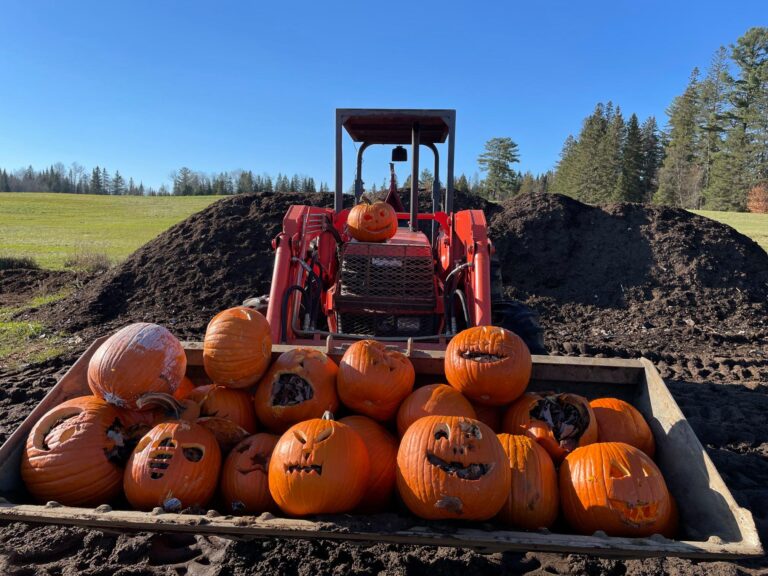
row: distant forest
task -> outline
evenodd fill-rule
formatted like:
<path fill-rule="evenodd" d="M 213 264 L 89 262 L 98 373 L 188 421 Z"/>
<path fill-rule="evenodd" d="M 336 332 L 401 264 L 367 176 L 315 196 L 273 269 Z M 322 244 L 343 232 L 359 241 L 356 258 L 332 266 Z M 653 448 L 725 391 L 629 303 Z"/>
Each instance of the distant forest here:
<path fill-rule="evenodd" d="M 464 173 L 455 178 L 455 189 L 499 200 L 520 194 L 543 192 L 561 193 L 588 203 L 627 202 L 655 203 L 685 208 L 742 211 L 755 205 L 768 205 L 768 27 L 758 27 L 748 30 L 735 44 L 717 49 L 704 75 L 695 67 L 684 92 L 675 98 L 667 110 L 668 122 L 662 130 L 653 116 L 640 121 L 634 112 L 627 119 L 619 106 L 611 102 L 597 104 L 593 112 L 583 121 L 579 135 L 566 138 L 556 168 L 541 175 L 514 169 L 520 158 L 517 144 L 508 136 L 490 139 L 478 160 L 478 171 L 468 178 Z M 68 167 L 58 163 L 39 172 L 30 167 L 14 171 L 0 169 L 0 192 L 57 192 L 87 194 L 142 195 L 184 195 L 233 194 L 253 192 L 328 192 L 328 185 L 306 175 L 269 175 L 240 170 L 210 175 L 183 167 L 170 174 L 171 184 L 155 190 L 115 170 L 114 175 L 101 166 L 88 170 L 76 162 Z M 433 176 L 426 168 L 420 175 L 420 185 L 430 188 Z M 366 189 L 372 193 L 379 189 L 375 183 Z M 380 187 L 388 187 L 386 179 Z"/>

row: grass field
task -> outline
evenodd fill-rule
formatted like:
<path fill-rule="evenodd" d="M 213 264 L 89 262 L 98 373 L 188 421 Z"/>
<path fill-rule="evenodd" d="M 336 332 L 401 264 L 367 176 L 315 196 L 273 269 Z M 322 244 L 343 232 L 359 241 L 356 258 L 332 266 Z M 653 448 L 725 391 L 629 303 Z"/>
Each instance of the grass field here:
<path fill-rule="evenodd" d="M 708 211 L 693 211 L 697 214 L 723 223 L 732 227 L 741 233 L 755 240 L 768 253 L 768 214 L 758 214 L 734 212 Z"/>
<path fill-rule="evenodd" d="M 206 196 L 200 197 L 143 197 L 26 193 L 0 193 L 0 256 L 31 257 L 43 268 L 63 269 L 67 260 L 83 255 L 104 254 L 113 262 L 122 259 L 172 225 L 201 210 L 221 197 Z"/>

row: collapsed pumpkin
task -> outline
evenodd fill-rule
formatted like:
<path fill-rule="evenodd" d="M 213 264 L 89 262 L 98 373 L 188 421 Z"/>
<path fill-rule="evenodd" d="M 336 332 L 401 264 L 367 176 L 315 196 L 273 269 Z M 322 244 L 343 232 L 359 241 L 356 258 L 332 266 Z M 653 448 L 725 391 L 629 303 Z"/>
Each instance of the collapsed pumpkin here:
<path fill-rule="evenodd" d="M 433 384 L 417 388 L 402 403 L 397 414 L 397 425 L 398 433 L 402 436 L 410 425 L 421 417 L 432 415 L 461 416 L 472 418 L 476 417 L 475 411 L 471 404 L 460 392 L 445 384 Z"/>
<path fill-rule="evenodd" d="M 654 437 L 647 423 L 640 412 L 627 402 L 616 398 L 601 398 L 590 401 L 596 419 L 598 428 L 598 442 L 623 442 L 638 448 L 653 458 L 655 451 L 655 442 Z"/>
<path fill-rule="evenodd" d="M 228 512 L 248 514 L 256 514 L 274 509 L 275 504 L 270 493 L 267 478 L 269 462 L 272 452 L 278 440 L 277 436 L 265 433 L 260 433 L 246 438 L 233 448 L 229 454 L 222 468 L 221 483 L 221 492 L 224 503 Z"/>
<path fill-rule="evenodd" d="M 380 201 L 372 203 L 365 202 L 358 204 L 351 209 L 347 218 L 347 230 L 354 239 L 364 242 L 383 242 L 393 237 L 396 233 L 398 224 L 396 212 L 390 204 Z"/>

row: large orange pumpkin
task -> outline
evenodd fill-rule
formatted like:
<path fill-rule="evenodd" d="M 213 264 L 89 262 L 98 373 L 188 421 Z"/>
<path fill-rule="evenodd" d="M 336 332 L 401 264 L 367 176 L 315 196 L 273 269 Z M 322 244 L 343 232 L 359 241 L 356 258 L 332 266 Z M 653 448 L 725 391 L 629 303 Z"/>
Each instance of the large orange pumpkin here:
<path fill-rule="evenodd" d="M 216 417 L 228 419 L 251 434 L 255 432 L 257 427 L 256 418 L 252 400 L 248 393 L 242 390 L 234 389 L 216 385 L 199 386 L 187 395 L 200 405 L 200 417 Z"/>
<path fill-rule="evenodd" d="M 145 393 L 157 392 L 174 394 L 185 374 L 187 361 L 185 352 L 180 342 L 165 328 L 156 324 L 146 323 L 135 323 L 122 328 L 101 344 L 89 361 L 88 370 L 88 383 L 92 393 L 117 406 L 136 409 L 136 400 Z"/>
<path fill-rule="evenodd" d="M 426 519 L 452 519 L 485 520 L 497 515 L 509 495 L 511 475 L 507 457 L 499 440 L 491 429 L 475 419 L 453 416 L 427 416 L 413 423 L 402 438 L 397 457 L 397 488 L 406 506 L 416 515 Z"/>
<path fill-rule="evenodd" d="M 350 235 L 357 240 L 365 242 L 383 242 L 393 237 L 397 230 L 398 225 L 396 213 L 393 207 L 389 203 L 378 201 L 371 204 L 361 203 L 352 208 L 347 219 L 347 229 Z"/>
<path fill-rule="evenodd" d="M 463 331 L 452 338 L 445 352 L 445 372 L 448 383 L 474 402 L 485 405 L 498 406 L 512 402 L 524 392 L 529 382 L 532 368 L 531 355 L 523 340 L 513 333 L 503 328 L 490 326 L 477 326 Z"/>
<path fill-rule="evenodd" d="M 566 457 L 560 468 L 560 490 L 563 511 L 566 519 L 573 528 L 584 535 L 600 530 L 612 536 L 641 537 L 659 533 L 668 533 L 672 519 L 673 506 L 662 474 L 650 457 L 640 450 L 625 443 L 609 442 L 593 444 L 578 448 Z"/>
<path fill-rule="evenodd" d="M 627 402 L 616 398 L 601 398 L 590 401 L 597 422 L 599 442 L 624 442 L 640 449 L 653 459 L 655 452 L 655 442 L 654 437 L 647 423 L 640 412 Z"/>
<path fill-rule="evenodd" d="M 559 505 L 558 486 L 558 477 L 551 457 L 536 441 L 526 436 L 505 434 L 499 434 L 498 437 L 508 457 L 511 470 L 511 491 L 498 517 L 502 522 L 522 529 L 533 530 L 550 527 L 557 518 Z"/>
<path fill-rule="evenodd" d="M 389 349 L 382 343 L 372 340 L 362 340 L 351 345 L 344 354 L 340 362 L 337 380 L 338 393 L 342 403 L 355 411 L 380 421 L 386 421 L 393 417 L 402 401 L 412 392 L 415 379 L 415 370 L 409 359 L 399 351 Z"/>
<path fill-rule="evenodd" d="M 470 403 L 460 392 L 445 384 L 433 384 L 417 388 L 401 404 L 397 414 L 397 423 L 398 433 L 402 436 L 410 425 L 421 417 L 432 415 L 461 416 L 476 418 L 475 410 Z"/>
<path fill-rule="evenodd" d="M 598 438 L 598 428 L 596 419 L 587 399 L 575 394 L 527 393 L 511 405 L 504 416 L 502 427 L 503 432 L 511 434 L 525 434 L 535 439 L 550 455 L 557 464 L 567 455 L 578 446 L 583 446 L 596 442 Z"/>
<path fill-rule="evenodd" d="M 277 442 L 270 461 L 268 475 L 270 493 L 282 511 L 293 516 L 328 513 L 342 513 L 350 511 L 359 504 L 366 490 L 369 479 L 370 466 L 368 452 L 364 442 L 358 433 L 349 426 L 333 420 L 329 413 L 322 418 L 312 419 L 297 424 L 287 430 Z"/>
<path fill-rule="evenodd" d="M 42 502 L 53 500 L 69 506 L 93 506 L 111 501 L 120 493 L 122 485 L 123 464 L 128 455 L 121 453 L 125 450 L 126 438 L 116 409 L 96 397 L 81 397 L 66 402 L 50 410 L 34 425 L 27 440 L 21 463 L 21 476 L 28 490 L 35 500 Z"/>
<path fill-rule="evenodd" d="M 272 340 L 269 324 L 262 314 L 248 307 L 239 306 L 219 312 L 208 324 L 204 338 L 203 357 L 205 371 L 215 383 L 232 388 L 244 388 L 255 384 L 265 372 L 271 359 Z"/>
<path fill-rule="evenodd" d="M 214 494 L 218 480 L 221 463 L 221 453 L 215 437 L 200 425 L 183 420 L 176 422 L 165 422 L 157 425 L 140 440 L 126 466 L 123 483 L 126 497 L 134 508 L 148 510 L 159 506 L 171 510 L 205 506 Z"/>
<path fill-rule="evenodd" d="M 365 416 L 353 415 L 341 419 L 340 422 L 352 428 L 361 436 L 368 450 L 370 465 L 370 474 L 366 490 L 357 510 L 361 512 L 376 512 L 385 510 L 390 502 L 394 491 L 398 442 L 392 435 L 377 422 Z"/>
<path fill-rule="evenodd" d="M 222 497 L 227 511 L 231 512 L 249 514 L 257 514 L 275 509 L 275 503 L 270 494 L 267 477 L 269 462 L 272 452 L 278 440 L 277 436 L 265 433 L 260 433 L 246 438 L 233 448 L 223 465 L 220 485 Z"/>

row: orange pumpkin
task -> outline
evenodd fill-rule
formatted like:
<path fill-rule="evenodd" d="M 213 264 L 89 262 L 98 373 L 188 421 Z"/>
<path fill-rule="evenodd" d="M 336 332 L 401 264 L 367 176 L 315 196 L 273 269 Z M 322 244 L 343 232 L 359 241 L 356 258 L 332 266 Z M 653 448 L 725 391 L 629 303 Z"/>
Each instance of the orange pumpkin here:
<path fill-rule="evenodd" d="M 402 401 L 412 392 L 415 379 L 415 373 L 413 365 L 405 355 L 395 350 L 386 348 L 384 344 L 371 340 L 361 340 L 351 345 L 344 354 L 340 362 L 337 382 L 338 394 L 343 404 L 355 411 L 380 421 L 386 421 L 393 417 Z"/>
<path fill-rule="evenodd" d="M 248 307 L 240 306 L 219 312 L 208 324 L 204 338 L 203 355 L 204 368 L 209 377 L 218 384 L 232 388 L 244 388 L 255 384 L 265 372 L 271 359 L 272 340 L 269 324 L 262 314 Z"/>
<path fill-rule="evenodd" d="M 558 486 L 558 478 L 551 457 L 539 444 L 529 437 L 520 435 L 499 434 L 498 437 L 508 458 L 511 470 L 511 491 L 497 518 L 502 522 L 522 529 L 531 530 L 551 527 L 557 518 L 559 505 Z"/>
<path fill-rule="evenodd" d="M 122 328 L 101 344 L 89 361 L 87 378 L 89 386 L 94 395 L 101 397 L 111 404 L 121 407 L 136 409 L 136 400 L 145 393 L 156 392 L 174 394 L 186 372 L 186 354 L 180 342 L 165 328 L 156 324 L 146 323 L 135 323 Z"/>
<path fill-rule="evenodd" d="M 256 417 L 251 398 L 246 391 L 215 385 L 207 385 L 195 388 L 187 397 L 198 403 L 200 407 L 200 417 L 217 417 L 230 420 L 237 425 L 253 435 L 257 427 Z"/>
<path fill-rule="evenodd" d="M 650 428 L 640 412 L 627 402 L 614 398 L 601 398 L 590 401 L 597 422 L 599 442 L 624 442 L 640 449 L 653 459 L 655 452 L 655 440 Z"/>
<path fill-rule="evenodd" d="M 453 416 L 427 416 L 413 423 L 402 438 L 397 457 L 397 488 L 406 506 L 416 515 L 426 519 L 452 519 L 485 520 L 497 515 L 509 495 L 511 475 L 507 457 L 499 440 L 490 428 L 475 419 Z"/>
<path fill-rule="evenodd" d="M 364 242 L 383 242 L 393 237 L 397 230 L 398 225 L 396 212 L 389 203 L 378 201 L 371 204 L 367 203 L 360 203 L 352 208 L 347 219 L 347 230 L 354 239 Z"/>
<path fill-rule="evenodd" d="M 491 406 L 487 406 L 479 404 L 471 404 L 476 414 L 476 418 L 487 425 L 497 433 L 501 431 L 501 424 L 504 411 L 503 407 Z"/>
<path fill-rule="evenodd" d="M 219 445 L 222 455 L 226 455 L 240 442 L 249 436 L 248 432 L 229 419 L 218 417 L 200 417 L 195 420 L 196 424 L 204 428 L 214 435 Z"/>
<path fill-rule="evenodd" d="M 354 429 L 360 436 L 364 442 L 368 451 L 370 466 L 370 474 L 366 490 L 356 511 L 367 513 L 383 511 L 388 507 L 394 490 L 398 442 L 388 431 L 375 421 L 365 416 L 355 415 L 342 418 L 340 422 Z"/>
<path fill-rule="evenodd" d="M 70 400 L 50 410 L 33 427 L 27 439 L 21 462 L 21 476 L 28 490 L 35 500 L 42 502 L 53 500 L 69 506 L 93 506 L 109 502 L 120 493 L 123 473 L 125 436 L 115 408 L 94 397 L 83 397 Z"/>
<path fill-rule="evenodd" d="M 532 368 L 531 355 L 523 340 L 513 333 L 503 328 L 490 326 L 477 326 L 463 331 L 452 338 L 445 352 L 445 373 L 449 384 L 477 404 L 497 406 L 512 402 L 524 392 L 529 382 Z"/>
<path fill-rule="evenodd" d="M 397 414 L 397 426 L 399 435 L 402 436 L 410 425 L 421 417 L 432 415 L 461 416 L 476 418 L 475 411 L 470 403 L 462 394 L 446 384 L 434 384 L 417 388 L 401 404 Z"/>
<path fill-rule="evenodd" d="M 178 400 L 182 400 L 186 398 L 188 394 L 194 390 L 195 386 L 193 382 L 186 376 L 184 376 L 179 386 L 173 394 L 174 398 Z"/>
<path fill-rule="evenodd" d="M 269 464 L 268 478 L 271 495 L 282 511 L 295 516 L 329 513 L 342 513 L 350 511 L 358 505 L 366 490 L 369 479 L 370 466 L 368 452 L 364 442 L 358 433 L 349 426 L 333 420 L 327 412 L 322 419 L 312 419 L 297 424 L 287 430 L 277 442 Z"/>
<path fill-rule="evenodd" d="M 555 462 L 559 463 L 566 455 L 578 446 L 583 446 L 596 442 L 598 437 L 598 428 L 596 419 L 587 399 L 575 394 L 563 394 L 545 393 L 541 395 L 533 393 L 527 393 L 510 406 L 503 419 L 502 431 L 511 434 L 522 434 L 530 436 L 546 449 Z"/>
<path fill-rule="evenodd" d="M 573 528 L 584 535 L 601 530 L 612 536 L 641 537 L 659 533 L 667 533 L 672 520 L 673 506 L 662 474 L 650 457 L 640 450 L 625 443 L 609 442 L 593 444 L 578 448 L 568 455 L 561 466 L 559 484 L 563 511 L 566 519 Z"/>
<path fill-rule="evenodd" d="M 223 500 L 228 512 L 251 514 L 257 514 L 277 508 L 269 491 L 267 476 L 270 457 L 279 437 L 274 435 L 260 432 L 243 440 L 232 449 L 223 465 L 220 485 Z"/>
<path fill-rule="evenodd" d="M 145 510 L 160 506 L 168 510 L 177 510 L 195 506 L 201 507 L 206 505 L 215 492 L 221 464 L 221 453 L 215 437 L 200 425 L 183 420 L 176 422 L 165 422 L 157 425 L 140 440 L 126 466 L 123 483 L 126 497 L 134 508 Z"/>
<path fill-rule="evenodd" d="M 294 424 L 308 419 L 321 417 L 325 411 L 336 412 L 339 402 L 336 390 L 337 365 L 326 355 L 320 351 L 308 348 L 294 348 L 280 355 L 260 382 L 254 397 L 255 409 L 260 422 L 273 431 L 281 433 Z"/>

